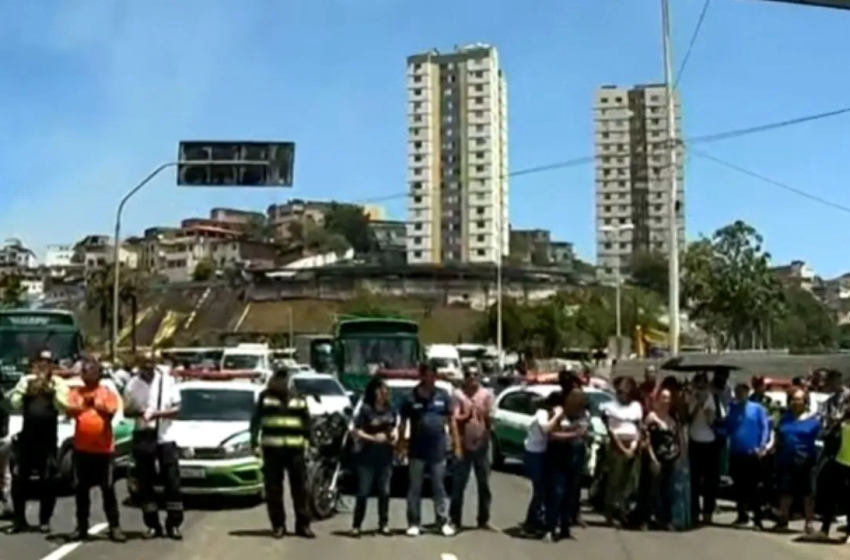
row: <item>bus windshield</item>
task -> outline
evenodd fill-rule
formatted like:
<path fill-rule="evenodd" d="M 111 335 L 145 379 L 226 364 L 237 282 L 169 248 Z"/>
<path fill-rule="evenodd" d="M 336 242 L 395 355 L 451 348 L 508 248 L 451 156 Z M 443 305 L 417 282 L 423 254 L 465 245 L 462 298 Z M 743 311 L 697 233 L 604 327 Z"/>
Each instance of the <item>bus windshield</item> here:
<path fill-rule="evenodd" d="M 33 359 L 40 351 L 48 349 L 56 360 L 72 360 L 77 358 L 81 352 L 79 332 L 73 331 L 54 331 L 0 330 L 0 361 L 9 364 L 18 363 L 25 359 Z"/>
<path fill-rule="evenodd" d="M 399 337 L 357 337 L 341 339 L 344 359 L 343 364 L 345 372 L 365 372 L 371 369 L 406 370 L 416 368 L 418 361 L 418 342 L 415 338 Z"/>

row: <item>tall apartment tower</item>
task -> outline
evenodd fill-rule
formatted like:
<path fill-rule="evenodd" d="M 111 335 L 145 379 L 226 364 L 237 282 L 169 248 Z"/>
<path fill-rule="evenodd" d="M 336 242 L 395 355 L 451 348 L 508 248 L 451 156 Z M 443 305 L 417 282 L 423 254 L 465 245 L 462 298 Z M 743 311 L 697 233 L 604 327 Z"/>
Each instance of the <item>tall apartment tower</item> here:
<path fill-rule="evenodd" d="M 499 65 L 497 49 L 485 44 L 456 47 L 452 53 L 429 52 L 410 56 L 407 60 L 408 120 L 408 167 L 409 205 L 407 227 L 407 258 L 409 264 L 473 263 L 494 263 L 507 254 L 509 233 L 508 198 L 507 94 L 505 77 Z"/>
<path fill-rule="evenodd" d="M 606 85 L 596 91 L 594 102 L 596 171 L 595 180 L 597 265 L 605 276 L 612 276 L 618 267 L 627 275 L 633 255 L 643 253 L 660 253 L 666 255 L 669 250 L 669 181 L 671 172 L 666 104 L 666 90 L 663 84 L 637 85 L 630 90 Z M 682 147 L 677 162 L 677 229 L 680 248 L 684 243 L 684 192 Z M 681 138 L 681 116 L 678 97 L 676 101 L 677 138 Z"/>

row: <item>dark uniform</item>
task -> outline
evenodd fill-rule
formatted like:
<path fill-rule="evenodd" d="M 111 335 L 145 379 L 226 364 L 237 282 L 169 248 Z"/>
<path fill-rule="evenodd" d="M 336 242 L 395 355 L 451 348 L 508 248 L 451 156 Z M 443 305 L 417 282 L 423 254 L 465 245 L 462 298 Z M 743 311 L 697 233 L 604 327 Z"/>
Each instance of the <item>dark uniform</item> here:
<path fill-rule="evenodd" d="M 260 448 L 263 459 L 263 472 L 268 515 L 276 538 L 283 537 L 286 531 L 283 491 L 284 475 L 288 472 L 292 500 L 296 518 L 295 531 L 297 535 L 309 538 L 315 537 L 310 528 L 310 516 L 307 492 L 307 480 L 306 451 L 309 445 L 310 431 L 310 418 L 306 400 L 295 395 L 281 394 L 267 388 L 259 394 L 251 425 L 251 442 L 254 449 Z"/>
<path fill-rule="evenodd" d="M 36 488 L 40 501 L 39 526 L 42 532 L 49 532 L 49 526 L 56 504 L 56 477 L 58 469 L 57 449 L 58 445 L 58 420 L 67 403 L 67 390 L 61 379 L 39 375 L 28 375 L 11 391 L 10 400 L 13 407 L 22 411 L 23 421 L 22 431 L 12 441 L 11 465 L 12 479 L 13 532 L 25 531 L 28 526 L 25 513 L 27 496 Z"/>

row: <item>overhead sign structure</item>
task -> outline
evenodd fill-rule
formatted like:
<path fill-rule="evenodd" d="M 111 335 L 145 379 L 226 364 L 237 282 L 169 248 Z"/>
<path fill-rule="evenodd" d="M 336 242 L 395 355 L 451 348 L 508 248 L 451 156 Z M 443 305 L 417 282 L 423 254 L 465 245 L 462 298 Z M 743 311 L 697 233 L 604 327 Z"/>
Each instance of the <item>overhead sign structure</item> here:
<path fill-rule="evenodd" d="M 803 6 L 850 10 L 850 0 L 764 0 L 767 1 L 778 2 L 790 4 L 794 4 Z"/>
<path fill-rule="evenodd" d="M 291 187 L 293 183 L 293 175 L 295 144 L 291 142 L 223 141 L 184 141 L 179 144 L 178 171 L 177 183 L 181 186 L 259 187 Z"/>

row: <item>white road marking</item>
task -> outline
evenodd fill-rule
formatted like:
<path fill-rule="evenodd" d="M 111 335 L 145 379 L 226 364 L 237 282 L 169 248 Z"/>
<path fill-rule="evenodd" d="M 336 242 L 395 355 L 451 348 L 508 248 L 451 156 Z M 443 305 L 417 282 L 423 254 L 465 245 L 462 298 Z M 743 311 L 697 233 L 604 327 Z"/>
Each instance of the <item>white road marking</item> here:
<path fill-rule="evenodd" d="M 61 546 L 44 557 L 40 560 L 60 560 L 64 558 L 74 551 L 84 543 L 82 542 L 71 542 L 73 543 L 68 543 Z M 108 527 L 108 523 L 99 523 L 90 528 L 88 533 L 91 537 L 105 531 Z"/>
<path fill-rule="evenodd" d="M 441 560 L 458 560 L 457 556 L 453 554 L 449 553 L 441 553 L 440 558 L 441 556 Z"/>

